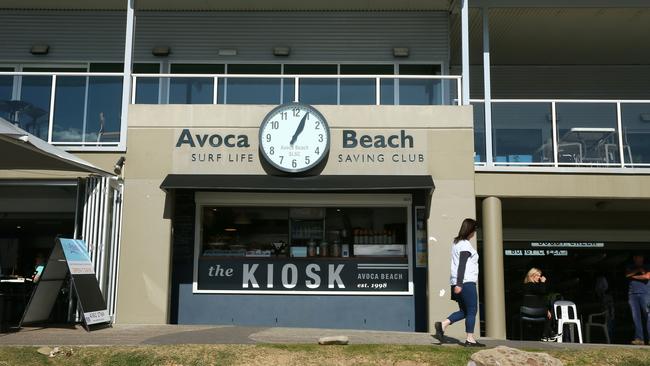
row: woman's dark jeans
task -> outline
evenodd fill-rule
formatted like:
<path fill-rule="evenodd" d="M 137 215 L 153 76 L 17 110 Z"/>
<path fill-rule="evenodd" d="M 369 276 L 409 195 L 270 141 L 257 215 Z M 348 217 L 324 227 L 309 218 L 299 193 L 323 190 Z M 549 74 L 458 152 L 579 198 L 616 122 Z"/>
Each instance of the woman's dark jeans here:
<path fill-rule="evenodd" d="M 454 296 L 455 302 L 456 300 L 459 306 L 459 310 L 451 314 L 448 318 L 452 324 L 465 318 L 465 327 L 466 333 L 474 333 L 474 331 L 478 306 L 478 298 L 476 286 L 476 283 L 472 282 L 468 282 L 463 284 L 461 293 Z"/>

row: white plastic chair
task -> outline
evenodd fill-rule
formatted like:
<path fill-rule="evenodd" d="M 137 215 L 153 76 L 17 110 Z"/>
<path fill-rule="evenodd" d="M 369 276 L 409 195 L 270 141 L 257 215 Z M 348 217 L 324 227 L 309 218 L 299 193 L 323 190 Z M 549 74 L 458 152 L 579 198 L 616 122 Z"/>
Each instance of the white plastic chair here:
<path fill-rule="evenodd" d="M 581 327 L 581 322 L 577 315 L 577 311 L 575 303 L 568 301 L 556 301 L 554 304 L 554 310 L 556 317 L 558 321 L 558 333 L 562 334 L 564 331 L 564 325 L 569 325 L 571 330 L 571 340 L 574 341 L 573 334 L 573 325 L 577 326 L 578 337 L 579 339 L 579 343 L 583 343 Z M 562 336 L 558 337 L 558 342 L 562 344 Z"/>

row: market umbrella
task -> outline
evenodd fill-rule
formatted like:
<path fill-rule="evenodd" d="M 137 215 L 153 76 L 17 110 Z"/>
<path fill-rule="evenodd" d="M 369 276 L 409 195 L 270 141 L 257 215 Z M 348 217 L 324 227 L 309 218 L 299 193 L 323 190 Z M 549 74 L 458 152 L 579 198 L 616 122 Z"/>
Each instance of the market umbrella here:
<path fill-rule="evenodd" d="M 14 125 L 5 119 L 0 118 L 0 170 L 9 170 L 13 169 L 26 170 L 56 170 L 81 172 L 98 174 L 104 176 L 112 176 L 112 174 L 94 166 L 91 164 L 59 148 L 55 147 Z"/>

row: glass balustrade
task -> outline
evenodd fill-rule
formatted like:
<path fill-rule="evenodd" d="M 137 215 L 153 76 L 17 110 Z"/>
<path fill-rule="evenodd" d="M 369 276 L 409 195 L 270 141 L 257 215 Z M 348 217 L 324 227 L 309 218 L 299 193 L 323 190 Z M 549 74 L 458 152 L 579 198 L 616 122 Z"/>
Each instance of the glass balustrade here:
<path fill-rule="evenodd" d="M 639 167 L 644 165 L 650 165 L 650 102 L 646 103 L 621 103 L 621 109 L 623 153 L 625 165 L 631 167 Z"/>
<path fill-rule="evenodd" d="M 294 101 L 296 79 L 298 82 L 298 100 L 303 103 L 317 105 L 376 105 L 378 95 L 380 105 L 457 105 L 456 95 L 457 81 L 453 79 L 440 79 L 385 77 L 379 80 L 379 92 L 377 93 L 377 77 L 344 77 L 346 78 L 308 76 L 288 77 L 231 77 L 222 75 L 217 77 L 216 104 L 266 104 L 275 105 Z M 135 104 L 215 104 L 215 77 L 187 76 L 150 77 L 141 75 L 136 77 Z M 157 89 L 168 91 L 156 99 Z"/>
<path fill-rule="evenodd" d="M 122 90 L 123 84 L 121 76 L 70 75 L 32 75 L 0 76 L 0 116 L 28 132 L 55 145 L 72 146 L 116 146 L 120 143 Z"/>

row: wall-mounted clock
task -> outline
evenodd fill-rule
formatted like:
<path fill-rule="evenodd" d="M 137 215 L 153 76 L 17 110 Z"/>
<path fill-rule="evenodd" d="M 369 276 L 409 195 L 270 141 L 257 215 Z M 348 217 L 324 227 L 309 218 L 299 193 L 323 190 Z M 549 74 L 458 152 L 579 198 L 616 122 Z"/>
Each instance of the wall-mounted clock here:
<path fill-rule="evenodd" d="M 306 171 L 312 169 L 324 159 L 329 151 L 330 139 L 329 127 L 323 115 L 311 106 L 299 103 L 287 103 L 274 108 L 264 119 L 259 130 L 259 144 L 261 153 L 267 162 L 281 171 L 293 173 Z"/>

